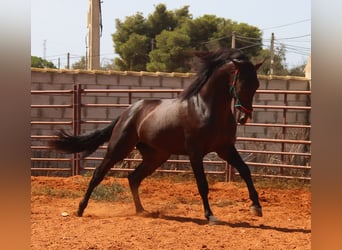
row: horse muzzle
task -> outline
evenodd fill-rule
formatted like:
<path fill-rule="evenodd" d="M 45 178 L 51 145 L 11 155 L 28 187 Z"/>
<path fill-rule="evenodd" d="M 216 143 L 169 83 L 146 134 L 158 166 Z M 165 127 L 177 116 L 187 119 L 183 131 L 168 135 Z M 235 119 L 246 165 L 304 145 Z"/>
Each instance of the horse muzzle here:
<path fill-rule="evenodd" d="M 242 125 L 246 124 L 252 117 L 253 108 L 247 108 L 239 103 L 234 105 L 236 106 L 235 107 L 238 111 L 237 122 L 241 124 Z"/>
<path fill-rule="evenodd" d="M 237 118 L 237 122 L 242 125 L 245 125 L 252 117 L 252 111 L 241 109 L 239 109 Z"/>

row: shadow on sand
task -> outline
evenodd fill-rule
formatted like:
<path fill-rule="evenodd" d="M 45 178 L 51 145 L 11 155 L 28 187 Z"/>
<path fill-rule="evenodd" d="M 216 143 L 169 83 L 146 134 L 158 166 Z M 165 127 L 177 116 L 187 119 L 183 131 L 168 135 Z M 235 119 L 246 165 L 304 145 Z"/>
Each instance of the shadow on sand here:
<path fill-rule="evenodd" d="M 221 225 L 228 226 L 234 228 L 251 228 L 267 230 L 272 230 L 287 233 L 302 233 L 307 234 L 311 233 L 311 229 L 294 228 L 290 228 L 271 226 L 266 225 L 262 224 L 258 225 L 251 225 L 250 223 L 246 222 L 240 222 L 234 223 L 222 221 L 220 220 L 214 225 Z M 185 223 L 189 222 L 194 223 L 200 225 L 208 225 L 208 221 L 204 219 L 194 218 L 175 216 L 165 215 L 161 214 L 158 212 L 152 212 L 151 214 L 150 212 L 148 217 L 164 219 L 164 220 L 182 222 L 180 223 Z"/>

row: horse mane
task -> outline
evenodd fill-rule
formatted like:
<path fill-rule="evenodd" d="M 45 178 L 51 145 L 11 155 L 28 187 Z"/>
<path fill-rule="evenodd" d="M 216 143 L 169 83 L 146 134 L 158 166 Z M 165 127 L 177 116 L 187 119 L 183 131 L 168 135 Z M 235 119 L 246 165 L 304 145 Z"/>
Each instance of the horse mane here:
<path fill-rule="evenodd" d="M 197 51 L 193 54 L 199 58 L 200 58 L 200 64 L 197 70 L 196 79 L 178 96 L 183 100 L 189 99 L 193 96 L 197 95 L 201 89 L 205 84 L 209 78 L 215 71 L 217 69 L 224 64 L 229 62 L 233 60 L 233 59 L 237 59 L 245 61 L 249 61 L 248 57 L 239 49 L 220 49 L 213 52 L 201 51 Z"/>

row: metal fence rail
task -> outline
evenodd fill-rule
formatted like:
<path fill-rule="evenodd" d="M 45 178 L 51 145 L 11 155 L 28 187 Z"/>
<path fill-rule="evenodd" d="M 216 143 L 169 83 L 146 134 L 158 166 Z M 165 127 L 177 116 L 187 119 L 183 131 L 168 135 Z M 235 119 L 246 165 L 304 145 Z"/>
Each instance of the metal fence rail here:
<path fill-rule="evenodd" d="M 77 135 L 81 134 L 85 125 L 98 125 L 110 123 L 109 119 L 87 119 L 82 116 L 82 112 L 91 109 L 119 109 L 126 108 L 137 99 L 136 94 L 154 94 L 158 93 L 169 94 L 175 96 L 180 93 L 183 89 L 90 89 L 84 88 L 79 84 L 75 84 L 72 90 L 32 90 L 31 95 L 47 96 L 52 95 L 61 95 L 70 97 L 70 103 L 66 104 L 31 104 L 31 110 L 44 110 L 48 109 L 61 110 L 70 110 L 72 114 L 69 119 L 59 120 L 44 118 L 31 121 L 32 132 L 31 133 L 31 149 L 32 155 L 31 159 L 32 163 L 31 168 L 32 172 L 63 172 L 70 175 L 76 175 L 88 170 L 92 170 L 99 162 L 103 158 L 100 156 L 88 157 L 82 160 L 79 154 L 69 155 L 60 154 L 49 151 L 46 141 L 54 137 L 54 132 L 60 128 L 67 128 Z M 311 91 L 267 90 L 258 90 L 256 94 L 275 94 L 284 96 L 284 101 L 283 105 L 254 105 L 253 110 L 265 110 L 272 113 L 275 110 L 282 110 L 283 120 L 282 124 L 260 123 L 249 123 L 246 127 L 281 128 L 282 132 L 281 138 L 257 138 L 238 136 L 237 142 L 242 143 L 281 144 L 281 150 L 274 150 L 238 149 L 240 153 L 246 156 L 251 155 L 266 156 L 271 157 L 276 156 L 280 161 L 275 163 L 270 161 L 261 162 L 246 160 L 246 162 L 253 170 L 253 175 L 264 177 L 290 178 L 310 180 L 311 165 L 310 164 L 311 157 L 310 148 L 311 144 L 310 137 L 310 132 L 307 139 L 287 139 L 287 129 L 305 129 L 310 131 L 311 125 L 305 124 L 287 124 L 287 112 L 290 110 L 310 112 L 311 106 L 293 106 L 288 104 L 288 95 L 311 95 Z M 231 180 L 236 174 L 229 165 L 214 156 L 205 157 L 204 163 L 207 174 L 217 174 L 224 175 L 226 180 Z M 89 103 L 85 102 L 87 95 L 98 94 L 106 96 L 110 94 L 117 95 L 125 95 L 128 103 Z M 170 159 L 167 164 L 173 166 L 170 168 L 161 168 L 157 171 L 164 172 L 179 173 L 190 172 L 189 163 L 188 159 Z M 141 161 L 138 155 L 134 155 L 126 158 L 123 163 L 130 167 L 112 168 L 112 171 L 131 171 L 135 168 L 130 164 Z M 305 157 L 306 161 L 305 165 L 287 163 L 285 157 Z M 305 152 L 291 151 L 286 150 L 288 145 L 298 145 L 308 147 Z M 47 128 L 46 134 L 35 134 L 35 126 Z M 100 151 L 105 149 L 107 146 L 102 146 Z M 265 171 L 258 171 L 263 168 Z"/>

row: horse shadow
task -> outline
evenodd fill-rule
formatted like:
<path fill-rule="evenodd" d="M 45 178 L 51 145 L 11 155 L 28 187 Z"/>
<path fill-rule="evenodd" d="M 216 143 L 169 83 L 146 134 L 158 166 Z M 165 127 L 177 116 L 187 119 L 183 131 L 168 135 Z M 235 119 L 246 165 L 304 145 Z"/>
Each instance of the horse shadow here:
<path fill-rule="evenodd" d="M 253 225 L 247 222 L 239 222 L 233 223 L 219 220 L 215 225 L 219 225 L 228 226 L 232 228 L 252 228 L 266 230 L 272 230 L 281 232 L 286 233 L 302 233 L 307 234 L 311 233 L 311 229 L 293 228 L 280 227 L 264 225 L 265 224 L 257 225 Z M 200 225 L 208 225 L 208 221 L 204 219 L 176 216 L 164 215 L 160 216 L 159 214 L 158 218 L 170 221 L 176 221 L 181 223 L 185 223 L 189 222 L 194 223 Z"/>

